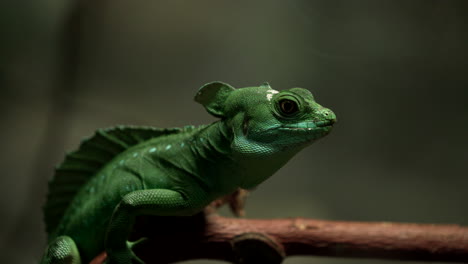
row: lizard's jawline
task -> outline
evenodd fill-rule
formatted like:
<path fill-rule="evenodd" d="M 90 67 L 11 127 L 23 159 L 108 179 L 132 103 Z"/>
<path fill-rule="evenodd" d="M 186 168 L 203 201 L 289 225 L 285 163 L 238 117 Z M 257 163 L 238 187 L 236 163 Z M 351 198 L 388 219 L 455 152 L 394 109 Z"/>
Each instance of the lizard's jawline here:
<path fill-rule="evenodd" d="M 281 130 L 296 131 L 308 131 L 321 130 L 334 127 L 331 125 L 327 125 L 329 126 L 320 126 L 312 128 L 306 128 L 288 127 L 282 127 L 278 128 Z"/>
<path fill-rule="evenodd" d="M 325 129 L 329 129 L 333 126 L 334 122 L 333 120 L 326 120 L 322 121 L 314 121 L 299 123 L 294 124 L 290 125 L 283 125 L 279 127 L 282 130 L 291 130 L 308 131 L 321 130 Z"/>

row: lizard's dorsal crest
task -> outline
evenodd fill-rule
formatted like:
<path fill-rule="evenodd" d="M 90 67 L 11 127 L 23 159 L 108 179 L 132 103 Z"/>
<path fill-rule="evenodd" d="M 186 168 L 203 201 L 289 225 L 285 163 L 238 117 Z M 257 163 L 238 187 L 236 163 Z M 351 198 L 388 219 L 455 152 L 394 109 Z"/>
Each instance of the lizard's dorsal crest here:
<path fill-rule="evenodd" d="M 200 88 L 195 97 L 195 101 L 203 105 L 208 112 L 213 115 L 217 117 L 225 117 L 225 102 L 230 93 L 236 89 L 229 84 L 217 81 L 215 82 L 207 83 Z"/>
<path fill-rule="evenodd" d="M 149 127 L 121 126 L 105 129 L 100 129 L 90 138 L 83 140 L 78 150 L 72 152 L 67 155 L 62 163 L 56 167 L 54 178 L 49 183 L 49 190 L 47 202 L 44 207 L 46 229 L 49 234 L 55 230 L 72 200 L 84 185 L 101 169 L 119 154 L 132 147 L 153 138 L 157 137 L 181 132 L 185 130 L 193 129 L 193 127 L 187 127 L 183 129 L 178 128 L 160 129 Z"/>

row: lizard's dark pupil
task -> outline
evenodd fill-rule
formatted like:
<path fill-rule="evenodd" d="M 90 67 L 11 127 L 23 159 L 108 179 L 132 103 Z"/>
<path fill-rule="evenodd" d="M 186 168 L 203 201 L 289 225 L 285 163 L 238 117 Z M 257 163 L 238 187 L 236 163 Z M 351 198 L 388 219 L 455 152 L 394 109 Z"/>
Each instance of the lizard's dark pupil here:
<path fill-rule="evenodd" d="M 280 103 L 280 108 L 283 113 L 288 114 L 292 114 L 298 111 L 298 107 L 296 103 L 294 101 L 290 100 L 281 100 Z"/>

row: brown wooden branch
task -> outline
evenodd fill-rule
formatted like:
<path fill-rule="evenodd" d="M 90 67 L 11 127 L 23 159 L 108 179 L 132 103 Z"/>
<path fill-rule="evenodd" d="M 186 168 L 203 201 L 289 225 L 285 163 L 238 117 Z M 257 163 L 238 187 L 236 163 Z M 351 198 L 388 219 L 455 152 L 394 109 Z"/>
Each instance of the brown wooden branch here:
<path fill-rule="evenodd" d="M 138 237 L 144 235 L 150 240 L 134 249 L 138 256 L 148 263 L 170 263 L 184 260 L 205 258 L 238 262 L 242 258 L 244 263 L 259 263 L 259 259 L 265 259 L 260 263 L 280 263 L 283 257 L 298 255 L 344 257 L 371 258 L 402 260 L 439 261 L 468 263 L 468 228 L 455 225 L 410 224 L 383 222 L 351 222 L 304 219 L 299 218 L 263 220 L 226 218 L 213 214 L 206 216 L 201 214 L 193 217 L 147 217 L 138 219 L 134 236 Z M 94 260 L 93 264 L 101 263 L 105 258 L 105 252 Z"/>

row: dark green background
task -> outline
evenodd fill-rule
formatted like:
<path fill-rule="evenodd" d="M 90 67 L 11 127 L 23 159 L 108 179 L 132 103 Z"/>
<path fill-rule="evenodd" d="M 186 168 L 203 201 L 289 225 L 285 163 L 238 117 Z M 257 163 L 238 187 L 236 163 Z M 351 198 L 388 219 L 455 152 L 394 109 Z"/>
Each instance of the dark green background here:
<path fill-rule="evenodd" d="M 467 196 L 468 178 L 467 168 L 468 158 L 468 1 L 245 1 L 235 4 L 231 1 L 90 1 L 92 7 L 84 18 L 78 44 L 81 48 L 76 60 L 61 65 L 58 36 L 72 3 L 55 0 L 7 1 L 0 3 L 0 136 L 1 140 L 0 213 L 0 258 L 3 263 L 32 263 L 37 261 L 46 243 L 40 208 L 44 201 L 47 179 L 51 177 L 52 166 L 61 160 L 64 152 L 75 148 L 82 137 L 89 135 L 97 128 L 121 124 L 151 125 L 165 127 L 207 123 L 214 120 L 192 99 L 199 86 L 209 81 L 222 80 L 236 87 L 253 86 L 268 80 L 275 90 L 298 86 L 310 89 L 320 103 L 334 110 L 340 119 L 332 134 L 302 152 L 250 196 L 247 208 L 249 217 L 273 218 L 298 216 L 324 219 L 468 224 Z M 284 263 L 394 263 L 343 259 L 298 257 L 289 259 Z M 59 77 L 76 65 L 77 82 Z"/>

